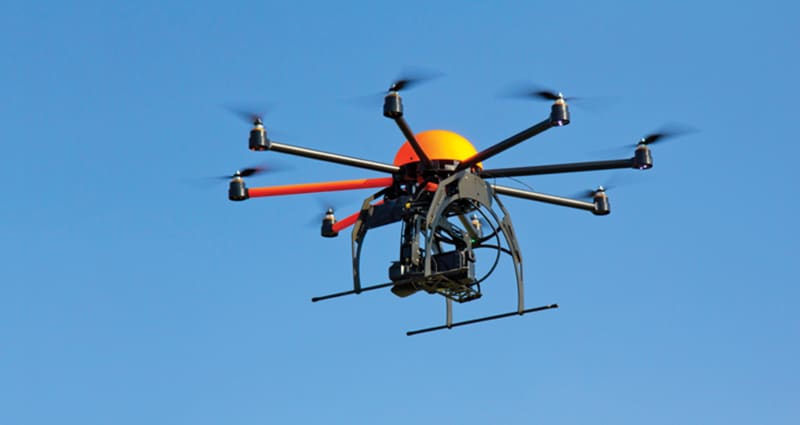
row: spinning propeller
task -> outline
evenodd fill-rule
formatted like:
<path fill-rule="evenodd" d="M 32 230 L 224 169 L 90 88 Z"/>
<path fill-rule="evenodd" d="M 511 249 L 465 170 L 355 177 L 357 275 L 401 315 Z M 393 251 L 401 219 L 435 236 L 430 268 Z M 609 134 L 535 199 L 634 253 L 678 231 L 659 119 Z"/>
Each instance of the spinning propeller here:
<path fill-rule="evenodd" d="M 227 176 L 221 176 L 220 179 L 229 179 L 237 177 L 249 177 L 253 175 L 258 174 L 265 172 L 265 169 L 262 167 L 252 167 L 248 168 L 245 168 L 241 170 L 237 170 L 233 175 Z"/>
<path fill-rule="evenodd" d="M 580 98 L 571 97 L 567 98 L 562 93 L 540 87 L 541 86 L 526 83 L 519 84 L 505 91 L 505 97 L 542 100 L 552 101 L 550 121 L 550 126 L 564 126 L 570 123 L 570 115 L 568 110 L 567 101 L 576 100 Z"/>
<path fill-rule="evenodd" d="M 593 206 L 593 213 L 596 215 L 606 215 L 610 213 L 610 206 L 608 196 L 606 195 L 606 191 L 615 186 L 601 185 L 596 188 L 597 189 L 583 191 L 574 195 L 575 198 L 588 200 Z"/>
<path fill-rule="evenodd" d="M 310 225 L 318 226 L 320 222 L 320 218 L 323 220 L 327 219 L 331 217 L 335 219 L 335 213 L 337 209 L 332 203 L 322 199 L 317 198 L 317 202 L 320 209 L 314 211 L 323 211 L 324 213 L 320 215 L 316 212 L 313 214 L 314 218 L 307 223 Z"/>
<path fill-rule="evenodd" d="M 392 82 L 386 90 L 365 95 L 353 97 L 349 101 L 361 107 L 374 107 L 374 105 L 384 99 L 386 95 L 391 94 L 397 95 L 400 91 L 404 91 L 440 77 L 444 74 L 433 71 L 414 70 L 416 71 L 407 71 L 401 74 L 397 79 Z"/>
<path fill-rule="evenodd" d="M 597 195 L 601 193 L 605 193 L 606 191 L 617 186 L 601 185 L 595 189 L 582 191 L 576 194 L 575 197 L 581 199 L 593 199 Z"/>
<path fill-rule="evenodd" d="M 555 101 L 560 100 L 569 101 L 583 99 L 576 97 L 566 97 L 560 92 L 558 92 L 532 84 L 519 84 L 505 92 L 505 96 L 515 98 L 524 98 L 540 100 Z"/>
<path fill-rule="evenodd" d="M 574 100 L 579 99 L 574 97 L 567 98 L 563 96 L 562 92 L 556 92 L 545 90 L 535 90 L 527 94 L 527 97 L 538 98 L 544 100 L 555 101 L 560 99 L 567 100 Z"/>
<path fill-rule="evenodd" d="M 269 150 L 271 143 L 264 125 L 263 117 L 265 113 L 260 113 L 252 112 L 252 109 L 234 108 L 229 108 L 230 111 L 253 125 L 249 135 L 248 146 L 251 151 L 264 151 Z"/>
<path fill-rule="evenodd" d="M 429 71 L 420 71 L 418 70 L 413 72 L 407 72 L 391 84 L 387 92 L 398 92 L 442 76 L 442 74 Z"/>
<path fill-rule="evenodd" d="M 618 101 L 618 96 L 596 96 L 566 97 L 562 92 L 554 90 L 531 83 L 519 83 L 500 93 L 500 96 L 508 98 L 542 100 L 555 102 L 561 100 L 565 102 L 573 102 L 582 109 L 592 111 L 597 111 L 605 108 Z"/>
<path fill-rule="evenodd" d="M 273 164 L 269 165 L 261 164 L 259 165 L 253 166 L 237 170 L 234 174 L 230 175 L 220 176 L 217 178 L 227 180 L 238 177 L 243 178 L 250 177 L 255 175 L 272 173 L 283 170 L 285 167 Z"/>
<path fill-rule="evenodd" d="M 389 87 L 388 92 L 395 92 L 403 90 L 404 88 L 412 86 L 420 82 L 420 80 L 410 79 L 401 79 L 396 81 Z"/>
<path fill-rule="evenodd" d="M 250 131 L 249 144 L 249 149 L 253 151 L 264 151 L 270 149 L 271 143 L 264 125 L 264 119 L 265 113 L 271 109 L 271 107 L 261 105 L 257 107 L 226 106 L 226 108 L 232 113 L 254 126 Z M 254 112 L 254 110 L 261 110 L 261 112 Z"/>
<path fill-rule="evenodd" d="M 630 145 L 628 146 L 636 147 L 642 145 L 648 145 L 674 138 L 697 131 L 688 127 L 679 127 L 675 125 L 672 125 L 667 128 L 658 132 L 647 135 L 640 139 L 638 143 L 634 145 Z"/>
<path fill-rule="evenodd" d="M 271 106 L 257 105 L 259 106 L 226 106 L 227 110 L 241 119 L 250 124 L 257 125 L 263 125 L 264 116 L 268 114 L 274 108 Z"/>

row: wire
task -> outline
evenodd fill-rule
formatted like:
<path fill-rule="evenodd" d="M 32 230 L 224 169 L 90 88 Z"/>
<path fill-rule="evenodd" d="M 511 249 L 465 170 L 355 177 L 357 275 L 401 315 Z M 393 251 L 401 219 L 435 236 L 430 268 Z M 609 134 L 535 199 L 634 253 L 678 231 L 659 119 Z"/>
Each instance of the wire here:
<path fill-rule="evenodd" d="M 523 181 L 519 179 L 512 177 L 507 177 L 510 179 L 524 186 L 528 189 L 533 192 L 536 192 L 532 187 Z"/>
<path fill-rule="evenodd" d="M 497 235 L 498 229 L 491 225 L 489 219 L 486 215 L 481 209 L 481 204 L 478 202 L 476 207 L 474 203 L 472 207 L 482 215 L 483 221 L 490 225 L 493 231 L 487 235 L 482 237 L 478 238 L 475 243 L 480 244 L 488 240 L 493 238 Z M 494 217 L 499 227 L 500 220 Z"/>
<path fill-rule="evenodd" d="M 485 275 L 475 282 L 475 285 L 479 285 L 491 275 L 494 271 L 498 265 L 502 251 L 498 228 L 497 229 L 480 207 L 479 206 L 476 210 L 481 214 L 486 222 L 492 229 L 492 235 L 494 235 L 497 241 L 496 250 L 497 248 L 497 254 L 493 263 L 489 270 Z M 492 215 L 498 226 L 501 226 L 500 221 L 496 215 L 493 211 L 491 211 Z M 487 248 L 491 248 L 493 246 L 486 245 Z M 482 246 L 480 245 L 474 247 L 479 248 Z M 486 241 L 486 238 L 482 239 Z"/>
<path fill-rule="evenodd" d="M 495 245 L 482 245 L 474 247 L 475 249 L 482 248 L 489 248 L 499 250 L 503 253 L 508 254 L 506 255 L 513 256 L 512 252 L 508 249 L 501 246 Z"/>

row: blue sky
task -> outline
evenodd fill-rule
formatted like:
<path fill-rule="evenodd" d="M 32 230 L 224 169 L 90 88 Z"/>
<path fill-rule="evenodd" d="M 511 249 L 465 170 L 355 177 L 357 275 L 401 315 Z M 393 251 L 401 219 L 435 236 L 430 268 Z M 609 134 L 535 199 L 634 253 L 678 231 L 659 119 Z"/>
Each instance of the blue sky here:
<path fill-rule="evenodd" d="M 438 423 L 794 424 L 800 419 L 798 244 L 795 114 L 798 91 L 798 5 L 788 2 L 567 2 L 512 2 L 269 2 L 4 2 L 0 7 L 2 154 L 0 229 L 0 421 L 7 424 L 276 423 Z M 524 182 L 541 192 L 568 195 L 614 179 L 610 217 L 514 199 L 507 200 L 523 252 L 528 306 L 560 303 L 558 310 L 408 338 L 404 331 L 442 323 L 445 302 L 423 294 L 400 300 L 387 291 L 313 304 L 310 297 L 349 288 L 349 234 L 325 240 L 308 223 L 322 212 L 313 195 L 227 202 L 227 184 L 207 179 L 261 162 L 280 164 L 286 171 L 252 178 L 249 186 L 382 176 L 373 172 L 245 149 L 249 126 L 227 112 L 223 105 L 272 105 L 266 124 L 276 140 L 390 163 L 403 138 L 393 123 L 381 116 L 380 103 L 365 108 L 351 100 L 380 91 L 409 67 L 437 70 L 445 76 L 404 94 L 406 118 L 414 131 L 441 128 L 457 131 L 482 149 L 547 117 L 548 104 L 504 99 L 497 94 L 520 80 L 538 83 L 575 96 L 596 96 L 598 101 L 572 107 L 573 120 L 492 159 L 487 168 L 628 157 L 629 150 L 612 151 L 672 122 L 692 126 L 699 131 L 653 147 L 654 169 L 525 178 Z M 456 317 L 465 319 L 514 309 L 513 271 L 506 260 L 486 285 L 482 301 L 456 306 Z M 371 232 L 363 271 L 368 282 L 382 283 L 397 252 L 398 227 Z M 332 197 L 344 210 L 355 208 L 370 191 Z"/>

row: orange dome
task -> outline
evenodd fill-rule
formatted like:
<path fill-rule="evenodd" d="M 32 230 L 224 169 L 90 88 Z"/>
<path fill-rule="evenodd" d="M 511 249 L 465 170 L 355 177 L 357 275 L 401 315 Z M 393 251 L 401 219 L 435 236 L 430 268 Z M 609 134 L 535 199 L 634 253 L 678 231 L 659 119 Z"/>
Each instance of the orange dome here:
<path fill-rule="evenodd" d="M 473 145 L 465 138 L 460 135 L 450 131 L 444 130 L 429 130 L 414 135 L 417 141 L 422 149 L 431 160 L 452 160 L 463 161 L 477 153 Z M 400 166 L 419 161 L 418 157 L 407 140 L 401 147 L 397 153 L 394 160 L 394 165 Z M 475 167 L 482 168 L 482 164 L 478 163 Z"/>

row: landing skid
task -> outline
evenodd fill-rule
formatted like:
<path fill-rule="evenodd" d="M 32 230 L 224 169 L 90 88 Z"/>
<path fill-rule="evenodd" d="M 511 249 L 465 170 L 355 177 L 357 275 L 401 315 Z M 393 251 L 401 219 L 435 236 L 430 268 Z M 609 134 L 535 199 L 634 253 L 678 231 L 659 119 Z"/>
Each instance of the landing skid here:
<path fill-rule="evenodd" d="M 453 328 L 455 327 L 493 320 L 519 315 L 551 309 L 559 307 L 558 304 L 554 304 L 489 316 L 458 322 L 452 322 L 452 300 L 446 297 L 447 313 L 447 320 L 445 325 L 438 326 L 406 332 L 406 336 L 411 336 L 424 333 Z M 315 302 L 350 295 L 356 295 L 361 293 L 384 288 L 395 285 L 394 281 L 362 288 L 357 291 L 355 290 L 345 291 L 311 298 L 311 302 Z"/>
<path fill-rule="evenodd" d="M 490 316 L 453 323 L 452 320 L 452 316 L 449 301 L 448 304 L 448 323 L 444 325 L 411 331 L 407 331 L 406 335 L 409 336 L 435 331 L 466 325 L 509 317 L 516 315 L 520 315 L 560 307 L 556 304 L 554 304 L 532 308 L 521 311 L 516 311 Z"/>
<path fill-rule="evenodd" d="M 369 291 L 383 288 L 388 287 L 395 284 L 392 282 L 387 283 L 361 288 L 357 290 L 353 290 L 336 293 L 312 298 L 311 301 L 314 302 L 340 297 L 348 295 L 358 294 Z"/>

